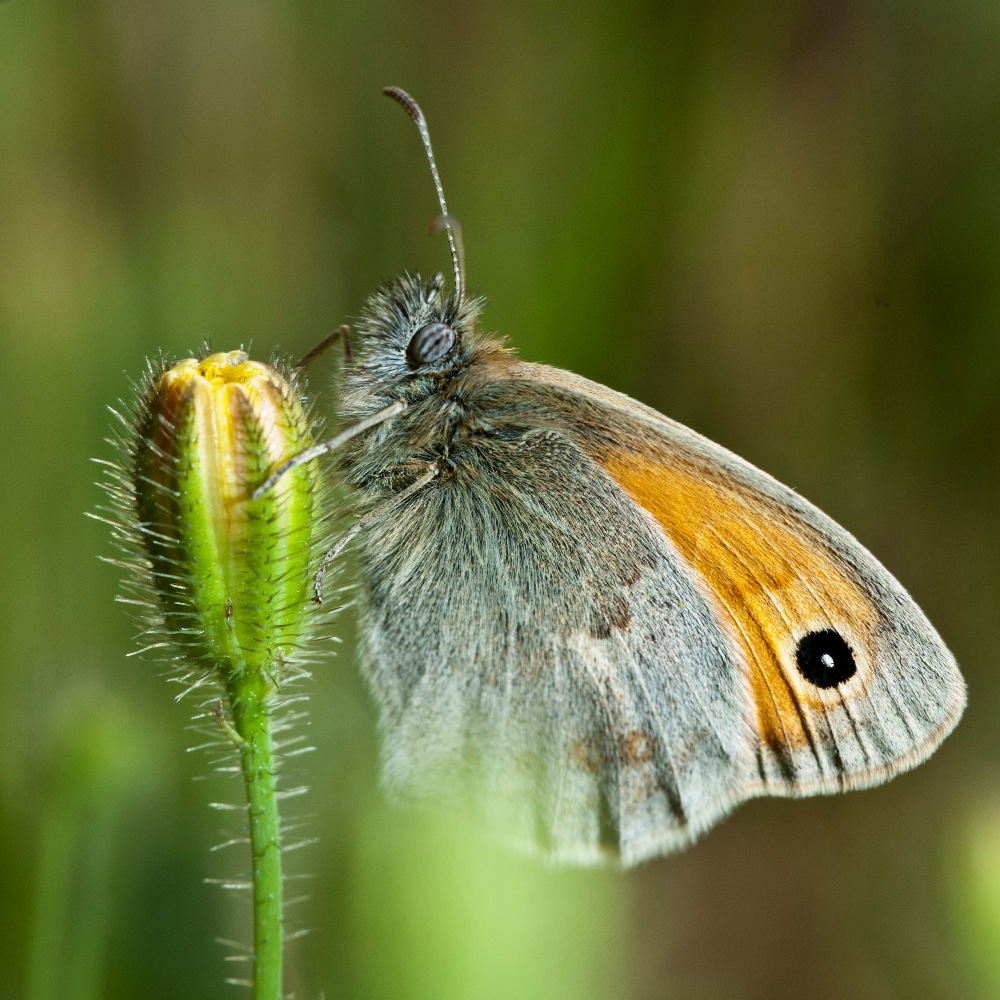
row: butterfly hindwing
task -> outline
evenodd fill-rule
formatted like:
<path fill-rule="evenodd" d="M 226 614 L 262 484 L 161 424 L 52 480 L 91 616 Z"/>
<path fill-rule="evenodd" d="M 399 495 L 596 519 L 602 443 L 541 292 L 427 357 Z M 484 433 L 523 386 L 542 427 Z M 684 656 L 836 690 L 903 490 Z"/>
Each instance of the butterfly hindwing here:
<path fill-rule="evenodd" d="M 365 629 L 370 674 L 383 709 L 385 774 L 388 785 L 403 796 L 470 798 L 492 828 L 526 845 L 537 843 L 553 857 L 587 862 L 609 852 L 633 860 L 682 845 L 729 806 L 735 774 L 750 781 L 754 760 L 743 692 L 711 610 L 644 514 L 574 444 L 550 432 L 530 432 L 517 441 L 481 445 L 475 478 L 457 475 L 422 492 L 365 543 L 366 578 L 371 582 Z"/>

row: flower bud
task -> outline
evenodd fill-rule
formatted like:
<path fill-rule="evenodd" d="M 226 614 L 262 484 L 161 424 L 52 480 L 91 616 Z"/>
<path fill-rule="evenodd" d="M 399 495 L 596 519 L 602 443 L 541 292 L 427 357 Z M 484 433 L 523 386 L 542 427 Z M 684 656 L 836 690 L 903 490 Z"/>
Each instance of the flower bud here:
<path fill-rule="evenodd" d="M 132 504 L 136 522 L 130 536 L 137 544 L 145 583 L 155 591 L 161 637 L 184 663 L 216 672 L 230 690 L 253 681 L 259 694 L 272 689 L 288 653 L 302 640 L 307 623 L 319 470 L 315 462 L 295 467 L 257 500 L 251 496 L 272 468 L 313 443 L 309 420 L 291 383 L 274 368 L 250 360 L 243 351 L 233 351 L 179 362 L 149 380 L 145 397 L 135 411 L 131 439 L 124 442 L 128 457 L 127 481 L 118 492 Z"/>

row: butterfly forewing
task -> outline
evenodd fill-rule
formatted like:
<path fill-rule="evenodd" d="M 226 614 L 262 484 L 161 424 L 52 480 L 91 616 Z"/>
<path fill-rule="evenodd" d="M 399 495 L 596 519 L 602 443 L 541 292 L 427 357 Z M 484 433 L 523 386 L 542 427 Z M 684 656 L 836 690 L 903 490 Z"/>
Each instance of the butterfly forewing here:
<path fill-rule="evenodd" d="M 540 398 L 544 407 L 567 413 L 569 433 L 660 530 L 713 609 L 715 619 L 728 638 L 734 662 L 748 689 L 762 760 L 761 780 L 766 787 L 781 781 L 797 794 L 875 783 L 927 756 L 953 727 L 965 705 L 965 687 L 950 652 L 906 591 L 854 538 L 794 492 L 731 453 L 635 401 L 579 377 L 540 366 L 522 364 L 512 373 L 520 399 Z M 572 417 L 585 397 L 603 431 L 591 434 Z"/>

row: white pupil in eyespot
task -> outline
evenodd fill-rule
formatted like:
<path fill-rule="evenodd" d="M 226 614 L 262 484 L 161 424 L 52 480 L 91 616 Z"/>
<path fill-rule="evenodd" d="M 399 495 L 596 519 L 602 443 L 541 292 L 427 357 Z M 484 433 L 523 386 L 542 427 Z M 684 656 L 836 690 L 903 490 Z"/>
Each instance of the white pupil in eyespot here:
<path fill-rule="evenodd" d="M 835 661 L 832 655 L 828 653 L 821 654 L 821 664 L 828 669 L 832 669 L 835 665 Z"/>

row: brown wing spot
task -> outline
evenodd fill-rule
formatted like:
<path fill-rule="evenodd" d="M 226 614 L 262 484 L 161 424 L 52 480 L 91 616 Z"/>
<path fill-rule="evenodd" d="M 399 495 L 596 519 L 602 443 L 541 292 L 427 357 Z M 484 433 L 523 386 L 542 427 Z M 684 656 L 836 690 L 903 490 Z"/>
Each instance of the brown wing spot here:
<path fill-rule="evenodd" d="M 627 601 L 621 594 L 613 594 L 600 604 L 595 604 L 590 632 L 592 637 L 600 639 L 606 639 L 610 637 L 613 630 L 626 631 L 631 625 L 631 610 Z"/>
<path fill-rule="evenodd" d="M 571 749 L 572 757 L 580 767 L 592 774 L 599 775 L 605 771 L 607 762 L 606 756 L 603 749 L 597 740 L 590 738 L 576 740 Z"/>
<path fill-rule="evenodd" d="M 656 748 L 656 743 L 652 736 L 640 730 L 634 730 L 625 734 L 620 740 L 618 749 L 622 764 L 633 766 L 646 763 L 653 759 Z"/>
<path fill-rule="evenodd" d="M 696 570 L 725 631 L 742 649 L 749 668 L 761 739 L 772 748 L 783 749 L 810 744 L 802 706 L 821 708 L 821 695 L 797 680 L 793 663 L 786 671 L 781 659 L 793 629 L 810 628 L 835 614 L 851 622 L 861 634 L 874 627 L 878 617 L 868 598 L 852 583 L 818 536 L 783 512 L 779 504 L 753 490 L 715 466 L 683 454 L 655 457 L 616 451 L 601 462 L 626 493 L 656 520 L 690 566 Z"/>

